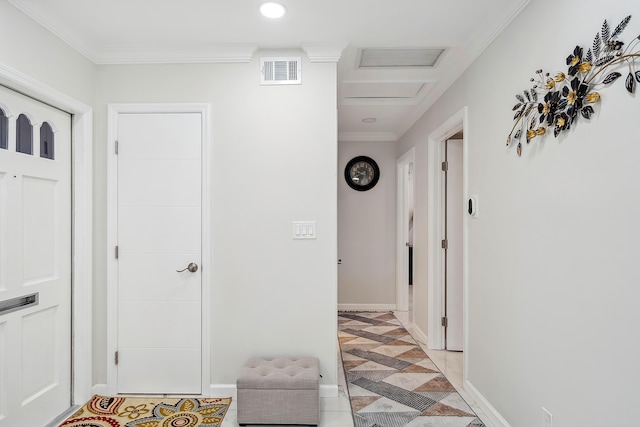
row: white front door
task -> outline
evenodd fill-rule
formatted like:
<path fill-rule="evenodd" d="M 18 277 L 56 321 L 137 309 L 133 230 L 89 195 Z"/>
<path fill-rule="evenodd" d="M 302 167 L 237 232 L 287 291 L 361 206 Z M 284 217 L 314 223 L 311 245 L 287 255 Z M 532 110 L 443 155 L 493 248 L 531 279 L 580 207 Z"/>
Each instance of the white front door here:
<path fill-rule="evenodd" d="M 463 240 L 462 236 L 464 212 L 463 187 L 463 170 L 462 166 L 463 152 L 463 141 L 450 139 L 446 143 L 446 160 L 448 165 L 446 195 L 446 237 L 448 245 L 446 253 L 446 283 L 445 292 L 447 325 L 445 334 L 446 350 L 463 351 L 463 264 Z"/>
<path fill-rule="evenodd" d="M 117 393 L 178 393 L 201 394 L 201 366 L 201 177 L 202 114 L 197 113 L 160 113 L 138 114 L 120 113 L 117 117 L 117 139 L 118 143 L 117 166 L 117 214 L 118 274 Z M 192 262 L 194 267 L 186 269 Z"/>
<path fill-rule="evenodd" d="M 0 86 L 0 210 L 0 426 L 43 426 L 69 408 L 71 400 L 71 135 L 71 118 L 69 114 L 43 104 Z"/>

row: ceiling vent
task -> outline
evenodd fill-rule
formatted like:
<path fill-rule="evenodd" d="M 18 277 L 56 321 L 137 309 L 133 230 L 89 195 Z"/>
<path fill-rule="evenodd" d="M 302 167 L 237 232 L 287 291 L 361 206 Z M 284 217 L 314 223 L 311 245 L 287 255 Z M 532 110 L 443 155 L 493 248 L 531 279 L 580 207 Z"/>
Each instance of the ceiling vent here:
<path fill-rule="evenodd" d="M 261 85 L 267 85 L 296 84 L 301 84 L 301 57 L 279 57 L 275 58 L 261 58 L 260 63 Z"/>
<path fill-rule="evenodd" d="M 444 49 L 436 48 L 364 48 L 360 50 L 360 56 L 358 64 L 358 68 L 400 68 L 433 67 L 436 63 L 444 51 Z"/>

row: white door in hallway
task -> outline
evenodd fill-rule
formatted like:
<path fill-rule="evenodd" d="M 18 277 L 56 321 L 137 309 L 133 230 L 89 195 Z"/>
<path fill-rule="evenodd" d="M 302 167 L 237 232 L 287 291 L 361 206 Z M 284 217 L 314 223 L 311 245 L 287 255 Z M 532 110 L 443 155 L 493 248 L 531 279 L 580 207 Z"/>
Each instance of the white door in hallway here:
<path fill-rule="evenodd" d="M 118 233 L 118 289 L 117 392 L 122 393 L 201 393 L 201 169 L 202 115 L 198 113 L 166 113 L 132 114 L 119 113 L 117 117 Z"/>
<path fill-rule="evenodd" d="M 70 407 L 71 399 L 71 139 L 71 118 L 69 114 L 40 103 L 6 88 L 0 87 L 0 206 L 0 427 L 45 425 Z"/>
<path fill-rule="evenodd" d="M 464 212 L 463 187 L 463 140 L 451 140 L 446 141 L 447 146 L 446 153 L 448 163 L 446 197 L 447 202 L 446 211 L 447 236 L 448 246 L 446 253 L 446 315 L 447 319 L 446 338 L 446 350 L 463 351 L 463 282 L 462 278 L 463 266 L 462 254 L 463 250 L 463 240 L 462 235 Z"/>

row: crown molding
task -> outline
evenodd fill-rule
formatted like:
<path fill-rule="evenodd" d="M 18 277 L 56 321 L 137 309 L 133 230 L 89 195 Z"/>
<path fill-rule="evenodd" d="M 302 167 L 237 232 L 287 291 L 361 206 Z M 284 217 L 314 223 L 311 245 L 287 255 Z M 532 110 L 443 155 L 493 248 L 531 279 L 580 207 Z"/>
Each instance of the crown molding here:
<path fill-rule="evenodd" d="M 525 7 L 529 4 L 531 0 L 513 0 L 509 2 L 509 6 L 497 9 L 494 14 L 487 19 L 486 24 L 479 26 L 477 31 L 469 38 L 466 44 L 468 52 L 472 62 L 491 44 L 498 35 L 502 33 L 515 17 L 519 15 Z"/>
<path fill-rule="evenodd" d="M 394 142 L 399 140 L 396 134 L 392 132 L 338 132 L 338 142 L 357 142 L 361 141 L 370 142 Z"/>
<path fill-rule="evenodd" d="M 218 45 L 198 47 L 186 49 L 180 48 L 161 48 L 146 46 L 118 48 L 117 47 L 93 48 L 71 34 L 61 31 L 49 22 L 38 15 L 28 6 L 27 2 L 16 0 L 8 0 L 8 2 L 50 32 L 94 63 L 99 65 L 106 64 L 144 64 L 177 63 L 227 63 L 250 62 L 258 48 L 258 44 L 246 45 Z"/>
<path fill-rule="evenodd" d="M 24 1 L 14 0 L 7 0 L 10 4 L 57 37 L 91 61 L 91 62 L 96 63 L 96 52 L 85 43 L 78 40 L 67 33 L 60 31 L 52 25 L 46 20 L 42 18 L 31 9 Z"/>
<path fill-rule="evenodd" d="M 420 102 L 409 116 L 402 122 L 397 130 L 400 139 L 414 125 L 453 84 L 496 38 L 532 0 L 514 0 L 506 7 L 499 10 L 486 21 L 486 25 L 482 25 L 478 31 L 470 38 L 465 49 L 449 49 L 449 52 L 445 51 L 447 55 L 442 62 L 444 69 L 453 71 L 442 75 L 434 85 L 430 93 Z"/>
<path fill-rule="evenodd" d="M 302 44 L 301 47 L 306 53 L 311 63 L 312 62 L 338 62 L 340 59 L 345 48 L 347 47 L 348 43 L 344 42 L 338 43 L 327 43 L 323 44 L 317 43 L 310 43 Z"/>

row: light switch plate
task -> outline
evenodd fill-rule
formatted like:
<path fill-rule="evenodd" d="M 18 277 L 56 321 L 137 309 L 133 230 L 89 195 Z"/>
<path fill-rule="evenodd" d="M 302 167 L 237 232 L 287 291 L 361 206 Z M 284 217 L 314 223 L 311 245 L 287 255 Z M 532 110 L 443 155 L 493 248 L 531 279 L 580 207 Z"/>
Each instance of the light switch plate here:
<path fill-rule="evenodd" d="M 293 239 L 317 239 L 317 226 L 316 221 L 293 221 Z"/>

